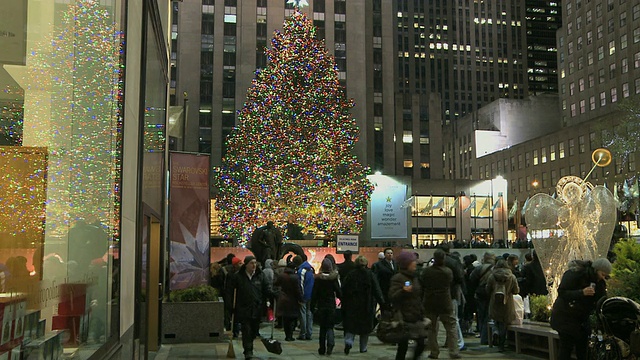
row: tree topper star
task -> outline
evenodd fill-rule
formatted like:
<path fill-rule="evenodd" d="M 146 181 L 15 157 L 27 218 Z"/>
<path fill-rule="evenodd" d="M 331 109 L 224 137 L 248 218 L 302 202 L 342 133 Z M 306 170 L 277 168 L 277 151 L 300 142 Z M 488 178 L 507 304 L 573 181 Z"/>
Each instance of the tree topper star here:
<path fill-rule="evenodd" d="M 297 7 L 299 8 L 305 6 L 309 6 L 307 0 L 288 0 L 287 2 L 288 4 L 292 4 Z"/>

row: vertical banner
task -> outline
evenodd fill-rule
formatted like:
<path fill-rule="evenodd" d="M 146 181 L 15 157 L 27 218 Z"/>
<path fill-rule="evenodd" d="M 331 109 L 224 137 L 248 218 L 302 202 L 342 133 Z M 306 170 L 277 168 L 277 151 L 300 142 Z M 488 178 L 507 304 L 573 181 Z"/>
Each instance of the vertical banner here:
<path fill-rule="evenodd" d="M 203 155 L 180 153 L 170 153 L 170 210 L 169 221 L 170 249 L 170 290 L 177 290 L 195 286 L 208 284 L 210 275 L 209 271 L 210 255 L 209 236 L 210 224 L 209 208 L 210 202 L 209 177 L 210 160 L 208 155 Z"/>
<path fill-rule="evenodd" d="M 371 181 L 376 185 L 371 197 L 371 239 L 395 239 L 407 237 L 407 217 L 408 209 L 402 206 L 406 198 L 407 190 L 407 185 L 398 182 L 382 179 Z"/>
<path fill-rule="evenodd" d="M 24 65 L 26 62 L 26 46 L 27 24 L 27 0 L 15 0 L 3 2 L 3 8 L 0 14 L 0 50 L 0 63 L 7 64 Z"/>

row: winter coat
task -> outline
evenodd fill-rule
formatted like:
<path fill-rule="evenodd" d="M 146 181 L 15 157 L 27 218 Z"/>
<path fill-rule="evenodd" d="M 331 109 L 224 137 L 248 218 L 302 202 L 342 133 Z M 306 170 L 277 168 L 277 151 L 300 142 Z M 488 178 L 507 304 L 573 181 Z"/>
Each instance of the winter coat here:
<path fill-rule="evenodd" d="M 411 323 L 424 320 L 424 310 L 422 300 L 422 290 L 420 282 L 415 276 L 415 273 L 411 273 L 406 270 L 401 270 L 392 277 L 388 296 L 394 309 L 400 310 L 403 316 L 403 321 Z M 410 281 L 412 288 L 411 292 L 404 291 L 403 288 L 406 281 Z"/>
<path fill-rule="evenodd" d="M 274 281 L 274 275 L 273 264 L 274 260 L 270 259 L 265 260 L 265 265 L 263 271 L 265 277 L 272 285 Z"/>
<path fill-rule="evenodd" d="M 519 293 L 518 281 L 509 268 L 494 268 L 489 276 L 487 283 L 487 293 L 490 295 L 489 300 L 489 316 L 495 321 L 510 325 L 515 319 L 515 306 L 513 296 L 514 295 Z M 499 285 L 504 285 L 504 301 L 496 301 L 495 293 L 501 286 Z"/>
<path fill-rule="evenodd" d="M 450 288 L 453 282 L 453 274 L 450 268 L 446 266 L 441 266 L 433 265 L 422 270 L 420 278 L 420 282 L 423 292 L 423 305 L 425 313 L 430 314 L 447 315 L 452 314 L 453 310 Z"/>
<path fill-rule="evenodd" d="M 336 297 L 341 298 L 342 296 L 338 273 L 337 271 L 333 271 L 329 273 L 323 272 L 315 276 L 314 284 L 311 301 L 311 308 L 314 312 L 314 322 L 320 325 L 329 326 L 333 326 L 335 323 L 335 319 Z"/>
<path fill-rule="evenodd" d="M 392 276 L 397 273 L 398 267 L 396 263 L 392 259 L 393 268 L 386 259 L 382 259 L 377 262 L 373 264 L 372 269 L 374 274 L 375 274 L 381 290 L 383 294 L 384 303 L 389 303 L 388 296 L 389 290 Z"/>
<path fill-rule="evenodd" d="M 257 268 L 251 280 L 246 272 L 246 265 L 243 265 L 238 272 L 229 277 L 227 289 L 229 298 L 233 299 L 234 290 L 237 290 L 236 298 L 235 315 L 238 322 L 242 322 L 243 320 L 260 319 L 265 309 L 267 297 L 271 297 L 275 295 L 273 291 L 272 285 L 268 282 L 259 268 Z"/>
<path fill-rule="evenodd" d="M 539 261 L 534 260 L 534 261 L 524 265 L 523 269 L 521 274 L 523 278 L 522 282 L 524 289 L 522 289 L 522 294 L 525 296 L 530 294 L 543 295 L 548 295 L 547 282 L 543 270 Z"/>
<path fill-rule="evenodd" d="M 451 295 L 451 299 L 456 299 L 459 303 L 462 299 L 462 294 L 464 282 L 464 271 L 462 263 L 456 258 L 448 254 L 447 254 L 445 258 L 445 266 L 449 268 L 452 272 L 453 276 L 453 280 L 450 289 Z"/>
<path fill-rule="evenodd" d="M 302 290 L 300 286 L 299 278 L 294 269 L 287 267 L 283 269 L 283 273 L 276 278 L 275 284 L 280 290 L 280 292 L 276 308 L 277 316 L 289 317 L 290 318 L 299 316 L 300 306 L 299 302 L 302 302 Z"/>
<path fill-rule="evenodd" d="M 310 301 L 312 295 L 314 280 L 315 271 L 311 265 L 305 260 L 298 268 L 297 272 L 303 293 L 303 301 L 306 302 Z"/>
<path fill-rule="evenodd" d="M 368 268 L 362 266 L 358 266 L 343 280 L 342 287 L 342 296 L 341 300 L 344 331 L 347 332 L 360 335 L 366 335 L 370 334 L 374 326 L 373 320 L 375 312 L 376 302 L 383 303 L 383 298 L 378 283 L 373 274 Z"/>
<path fill-rule="evenodd" d="M 346 259 L 343 263 L 337 264 L 338 269 L 340 277 L 343 281 L 346 278 L 349 273 L 355 269 L 355 263 L 351 260 L 347 261 Z"/>
<path fill-rule="evenodd" d="M 594 310 L 599 299 L 606 295 L 606 284 L 603 280 L 599 280 L 596 272 L 591 266 L 591 261 L 575 261 L 570 265 L 570 269 L 564 273 L 558 288 L 558 296 L 553 306 L 551 316 L 551 327 L 561 333 L 580 334 L 589 333 L 590 329 L 589 316 Z M 584 296 L 583 289 L 589 286 L 591 282 L 596 283 L 595 296 Z"/>

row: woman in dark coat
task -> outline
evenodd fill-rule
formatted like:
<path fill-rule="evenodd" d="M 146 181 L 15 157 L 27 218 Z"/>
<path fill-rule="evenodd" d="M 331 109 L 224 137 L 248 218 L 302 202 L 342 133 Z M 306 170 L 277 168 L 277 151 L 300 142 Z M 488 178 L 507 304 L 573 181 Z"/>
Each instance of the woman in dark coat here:
<path fill-rule="evenodd" d="M 606 295 L 606 286 L 605 279 L 610 273 L 612 269 L 611 263 L 605 258 L 600 258 L 593 262 L 574 260 L 569 265 L 569 270 L 564 273 L 558 288 L 558 296 L 553 306 L 550 323 L 552 328 L 559 332 L 560 343 L 559 360 L 567 360 L 571 358 L 571 352 L 575 346 L 577 359 L 587 359 L 588 336 L 591 332 L 589 320 L 589 316 L 594 310 L 599 299 Z"/>
<path fill-rule="evenodd" d="M 335 344 L 334 335 L 335 314 L 336 304 L 336 297 L 341 298 L 341 292 L 338 271 L 333 268 L 333 264 L 329 258 L 325 258 L 322 262 L 321 267 L 321 272 L 315 275 L 315 279 L 312 293 L 311 304 L 311 308 L 314 312 L 314 322 L 320 326 L 319 337 L 319 347 L 318 352 L 321 356 L 325 354 L 331 355 Z"/>
<path fill-rule="evenodd" d="M 342 287 L 342 304 L 343 324 L 345 335 L 345 347 L 344 351 L 347 356 L 353 345 L 354 339 L 356 334 L 360 336 L 359 350 L 362 353 L 367 351 L 368 337 L 373 330 L 374 326 L 373 321 L 377 302 L 382 303 L 383 299 L 381 291 L 377 281 L 371 270 L 367 268 L 367 259 L 363 256 L 358 256 L 355 261 L 355 269 L 343 280 Z"/>
<path fill-rule="evenodd" d="M 400 253 L 396 260 L 399 270 L 391 279 L 389 291 L 389 299 L 393 308 L 402 313 L 403 320 L 409 331 L 411 338 L 415 340 L 416 346 L 414 351 L 413 360 L 419 359 L 425 347 L 425 340 L 427 333 L 422 297 L 422 292 L 420 282 L 416 275 L 417 261 L 415 255 L 411 252 L 406 251 Z M 408 349 L 409 338 L 399 341 L 395 360 L 404 360 Z"/>
<path fill-rule="evenodd" d="M 300 309 L 300 304 L 302 301 L 302 291 L 299 279 L 295 271 L 295 266 L 292 264 L 288 264 L 282 273 L 276 278 L 275 285 L 280 288 L 280 294 L 278 298 L 278 302 L 276 308 L 277 310 L 276 317 L 282 317 L 286 341 L 294 341 L 293 333 L 296 319 L 298 318 Z"/>

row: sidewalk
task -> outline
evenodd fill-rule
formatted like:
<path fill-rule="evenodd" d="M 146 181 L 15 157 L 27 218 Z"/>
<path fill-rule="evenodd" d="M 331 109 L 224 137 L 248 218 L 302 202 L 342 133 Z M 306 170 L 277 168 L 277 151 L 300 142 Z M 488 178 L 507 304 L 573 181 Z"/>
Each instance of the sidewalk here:
<path fill-rule="evenodd" d="M 364 359 L 395 360 L 396 347 L 386 344 L 382 344 L 373 334 L 369 338 L 368 352 L 360 353 L 358 347 L 358 337 L 348 356 L 344 354 L 344 335 L 342 330 L 335 330 L 336 345 L 332 356 L 319 355 L 317 351 L 318 347 L 317 332 L 319 327 L 315 326 L 312 341 L 299 341 L 287 342 L 283 341 L 285 335 L 281 329 L 275 329 L 274 338 L 282 342 L 283 351 L 281 355 L 271 354 L 267 352 L 258 338 L 254 343 L 254 356 L 261 359 L 283 359 L 287 360 L 312 359 Z M 150 360 L 169 360 L 180 359 L 184 360 L 209 359 L 225 359 L 228 347 L 228 341 L 208 344 L 187 344 L 163 345 L 158 353 L 150 353 Z M 467 350 L 460 352 L 463 359 L 503 359 L 536 360 L 543 359 L 543 357 L 535 357 L 522 354 L 515 354 L 514 348 L 501 354 L 494 348 L 480 345 L 478 337 L 465 337 Z M 236 339 L 234 345 L 236 359 L 244 359 L 241 341 Z M 270 336 L 270 325 L 263 322 L 260 333 L 265 336 Z M 440 326 L 439 337 L 439 344 L 443 346 L 445 337 L 444 328 Z M 439 359 L 449 359 L 447 349 L 441 348 Z M 426 360 L 429 353 L 426 349 L 421 358 Z M 411 359 L 412 345 L 410 345 L 407 359 Z"/>

